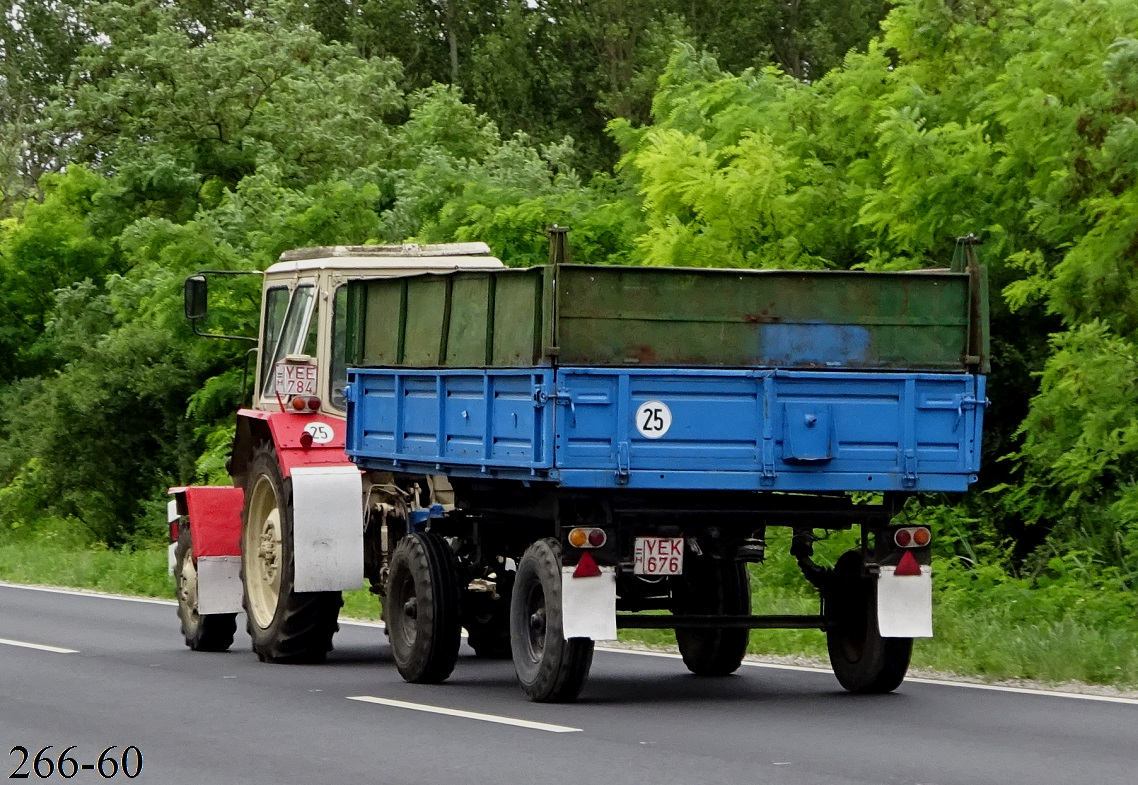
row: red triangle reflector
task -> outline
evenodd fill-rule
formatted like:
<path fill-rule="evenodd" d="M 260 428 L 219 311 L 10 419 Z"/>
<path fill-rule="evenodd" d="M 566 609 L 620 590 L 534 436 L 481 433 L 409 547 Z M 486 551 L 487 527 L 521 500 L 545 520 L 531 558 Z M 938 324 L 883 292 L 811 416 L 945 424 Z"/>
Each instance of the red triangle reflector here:
<path fill-rule="evenodd" d="M 919 564 L 911 551 L 905 551 L 895 570 L 895 576 L 916 576 L 921 575 L 921 569 Z"/>
<path fill-rule="evenodd" d="M 572 576 L 574 578 L 592 577 L 601 575 L 601 571 L 592 556 L 588 552 L 584 552 Z"/>

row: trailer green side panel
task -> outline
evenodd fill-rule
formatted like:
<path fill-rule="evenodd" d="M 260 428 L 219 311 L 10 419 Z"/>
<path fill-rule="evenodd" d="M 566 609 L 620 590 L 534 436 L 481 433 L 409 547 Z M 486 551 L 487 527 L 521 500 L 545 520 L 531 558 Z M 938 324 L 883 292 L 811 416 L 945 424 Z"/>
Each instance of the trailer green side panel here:
<path fill-rule="evenodd" d="M 586 366 L 672 366 L 879 369 L 947 371 L 975 370 L 982 360 L 975 355 L 977 340 L 986 330 L 982 314 L 973 314 L 978 277 L 965 272 L 914 272 L 892 273 L 744 270 L 563 265 L 531 268 L 463 272 L 355 282 L 349 319 L 356 356 L 349 358 L 354 366 L 461 367 L 520 367 L 553 363 Z"/>

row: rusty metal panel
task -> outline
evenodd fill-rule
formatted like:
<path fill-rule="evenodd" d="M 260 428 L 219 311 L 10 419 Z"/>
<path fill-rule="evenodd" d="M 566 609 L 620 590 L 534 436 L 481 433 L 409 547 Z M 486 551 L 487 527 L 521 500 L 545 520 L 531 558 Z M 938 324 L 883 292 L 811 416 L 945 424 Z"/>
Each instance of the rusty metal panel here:
<path fill-rule="evenodd" d="M 896 273 L 742 270 L 561 265 L 535 268 L 435 274 L 358 283 L 368 291 L 350 302 L 365 304 L 366 314 L 348 322 L 364 332 L 363 350 L 353 365 L 400 365 L 414 367 L 517 367 L 537 365 L 760 367 L 811 369 L 964 370 L 975 361 L 975 283 L 967 272 L 912 272 Z"/>
<path fill-rule="evenodd" d="M 542 363 L 540 337 L 543 330 L 548 328 L 548 322 L 544 317 L 542 303 L 543 287 L 542 268 L 531 268 L 524 270 L 495 271 L 492 275 L 494 280 L 492 355 L 489 365 L 500 367 L 528 366 Z"/>
<path fill-rule="evenodd" d="M 560 271 L 558 313 L 559 363 L 587 365 L 683 365 L 736 367 L 957 369 L 962 365 L 968 338 L 968 275 L 958 274 L 721 270 L 563 266 Z"/>
<path fill-rule="evenodd" d="M 450 316 L 447 326 L 447 348 L 443 364 L 448 367 L 482 367 L 493 361 L 487 354 L 488 332 L 492 326 L 490 318 L 492 303 L 490 296 L 490 288 L 494 279 L 481 274 L 454 274 L 452 286 Z"/>
<path fill-rule="evenodd" d="M 441 365 L 440 357 L 445 351 L 444 339 L 450 303 L 450 276 L 427 275 L 408 279 L 402 364 L 415 367 L 421 366 L 430 367 Z"/>
<path fill-rule="evenodd" d="M 402 323 L 401 305 L 404 288 L 403 281 L 392 280 L 383 282 L 375 281 L 361 288 L 364 293 L 360 298 L 349 297 L 349 301 L 361 302 L 364 309 L 358 320 L 349 323 L 361 332 L 363 339 L 353 344 L 361 348 L 360 364 L 376 366 L 397 364 L 400 359 L 400 330 L 395 326 Z"/>

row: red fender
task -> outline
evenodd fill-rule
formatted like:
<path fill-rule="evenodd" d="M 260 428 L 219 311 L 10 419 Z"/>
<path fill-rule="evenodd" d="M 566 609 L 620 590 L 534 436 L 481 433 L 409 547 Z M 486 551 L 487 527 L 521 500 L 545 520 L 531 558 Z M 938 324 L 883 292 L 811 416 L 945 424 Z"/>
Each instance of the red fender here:
<path fill-rule="evenodd" d="M 243 505 L 243 492 L 241 488 L 218 486 L 191 486 L 170 489 L 169 493 L 175 496 L 178 514 L 185 516 L 190 529 L 192 546 L 195 558 L 220 556 L 240 556 L 241 516 Z"/>
<path fill-rule="evenodd" d="M 231 472 L 235 479 L 243 475 L 254 445 L 258 439 L 270 438 L 276 450 L 283 477 L 289 477 L 296 467 L 353 465 L 344 452 L 346 424 L 342 418 L 317 413 L 312 414 L 246 409 L 238 411 L 238 426 L 234 444 Z"/>

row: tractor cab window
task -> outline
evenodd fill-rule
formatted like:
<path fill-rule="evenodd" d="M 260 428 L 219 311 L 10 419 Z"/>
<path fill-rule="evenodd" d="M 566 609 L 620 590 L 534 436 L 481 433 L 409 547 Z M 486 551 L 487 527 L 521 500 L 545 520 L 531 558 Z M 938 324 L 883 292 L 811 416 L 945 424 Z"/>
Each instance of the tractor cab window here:
<path fill-rule="evenodd" d="M 342 411 L 345 409 L 344 389 L 347 383 L 347 300 L 348 286 L 342 285 L 336 289 L 333 302 L 331 355 L 329 361 L 329 392 L 332 407 Z"/>
<path fill-rule="evenodd" d="M 306 353 L 311 342 L 313 355 L 315 351 L 315 339 L 310 337 L 316 331 L 316 321 L 314 317 L 315 289 L 312 285 L 301 285 L 294 289 L 290 299 L 288 290 L 282 287 L 270 289 L 267 294 L 261 370 L 261 397 L 273 396 L 274 366 L 290 354 Z"/>

